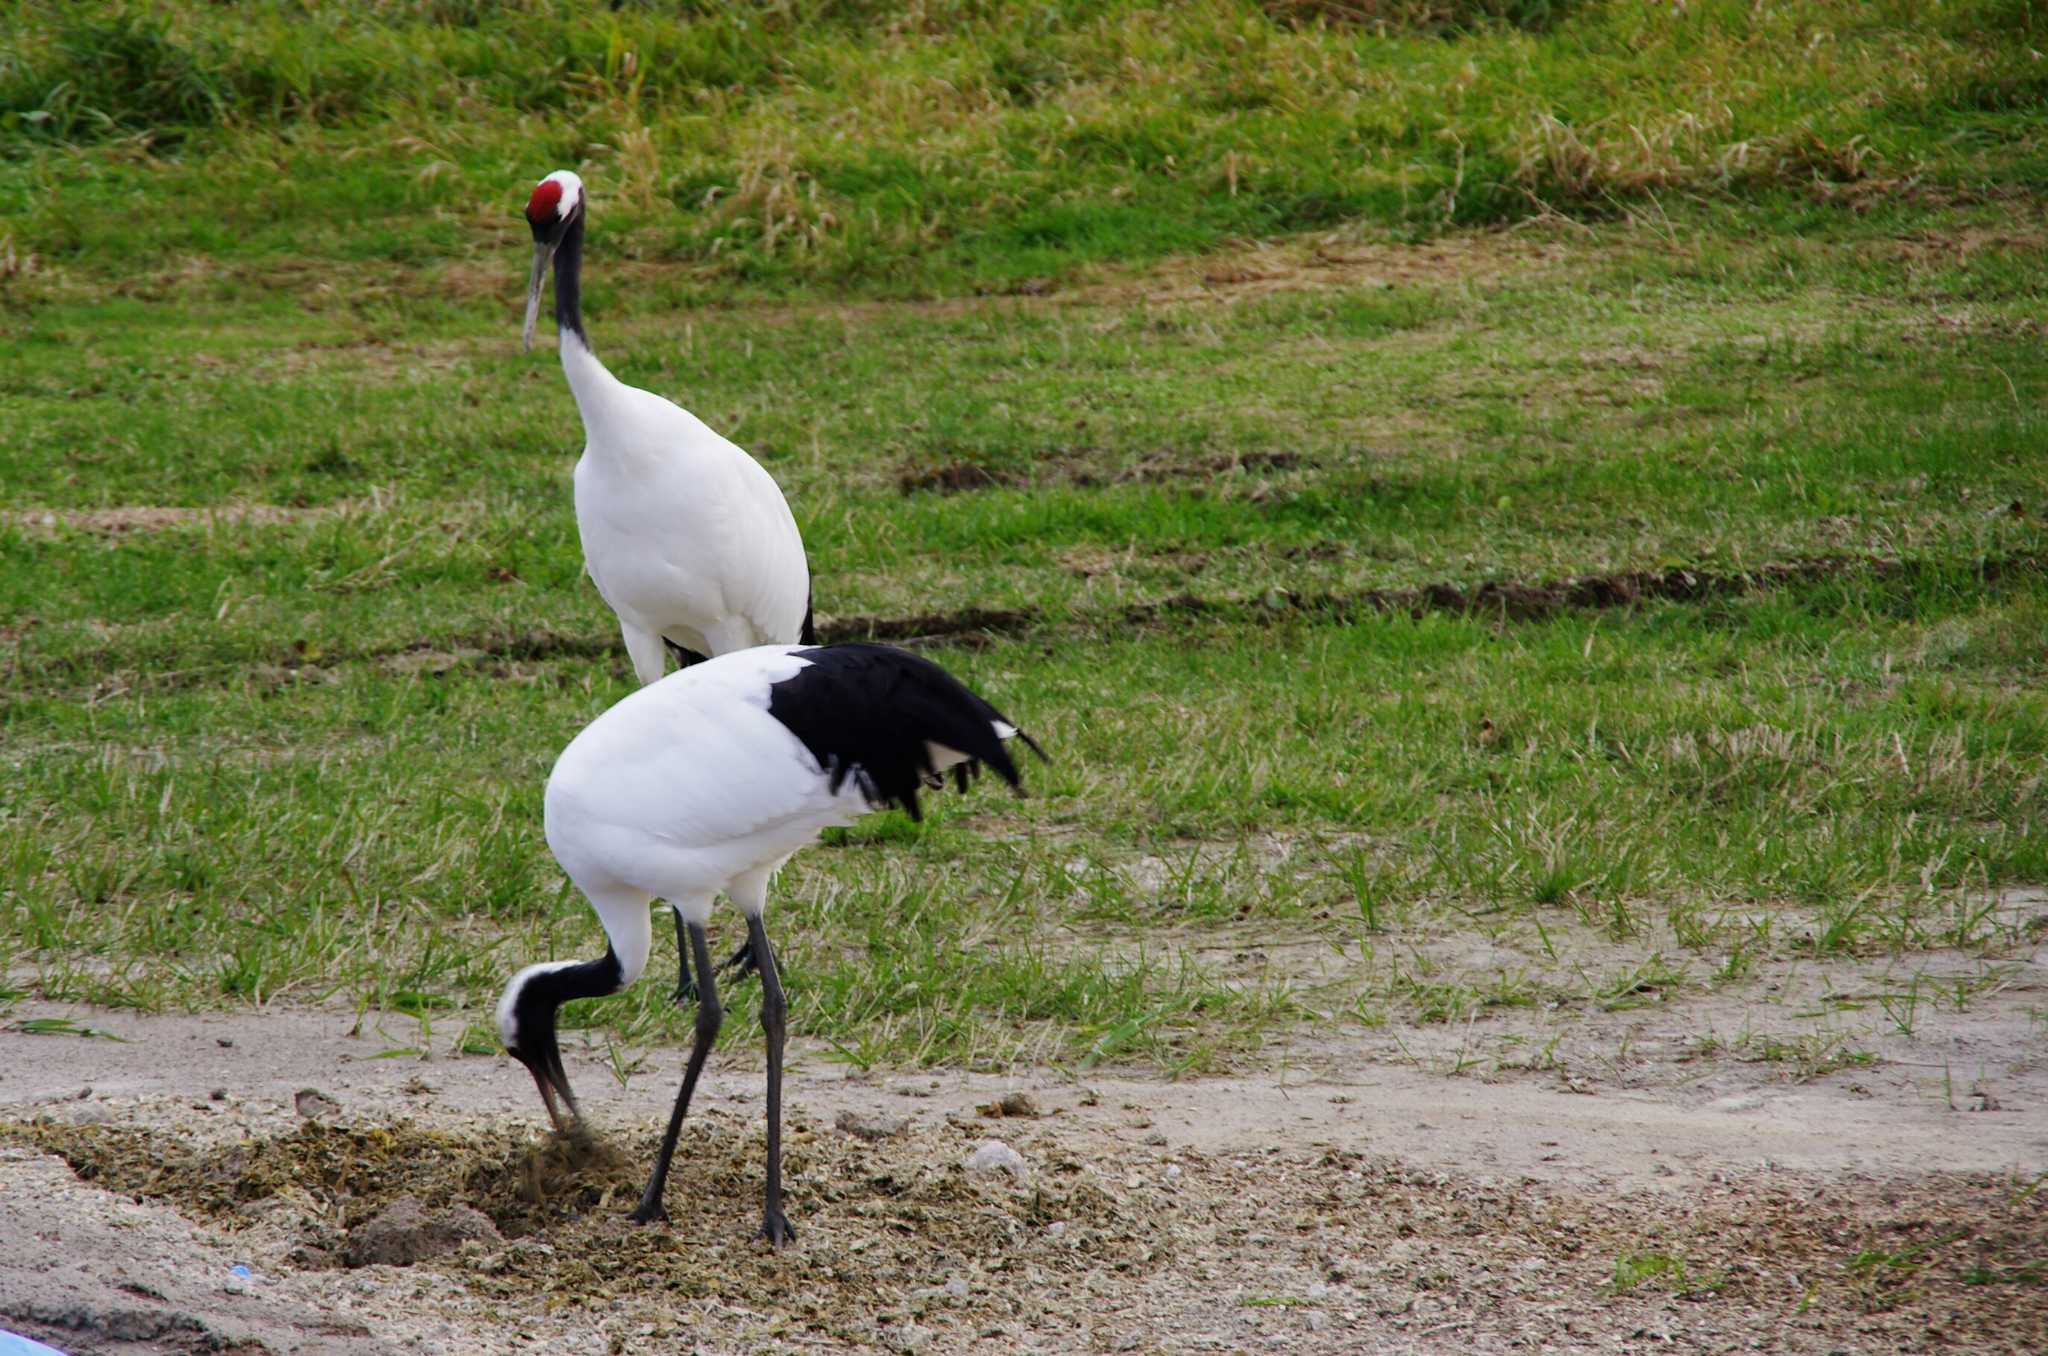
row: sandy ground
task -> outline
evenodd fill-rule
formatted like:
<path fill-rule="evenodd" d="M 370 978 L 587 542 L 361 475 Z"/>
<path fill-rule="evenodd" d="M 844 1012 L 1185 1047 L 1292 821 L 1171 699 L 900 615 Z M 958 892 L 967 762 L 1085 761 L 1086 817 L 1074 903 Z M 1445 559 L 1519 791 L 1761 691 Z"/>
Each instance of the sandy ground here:
<path fill-rule="evenodd" d="M 0 1323 L 76 1352 L 790 1351 L 851 1345 L 896 1350 L 1495 1352 L 1522 1351 L 2023 1351 L 2048 1349 L 2048 1169 L 2048 950 L 2009 957 L 1972 1003 L 1918 1020 L 1910 1037 L 1866 1004 L 1826 1007 L 1823 1051 L 1855 1048 L 1869 1056 L 1836 1068 L 1702 1053 L 1701 1033 L 1734 1021 L 1701 999 L 1611 1013 L 1559 1032 L 1607 1055 L 1518 1070 L 1461 1052 L 1545 1039 L 1543 1014 L 1335 1042 L 1304 1034 L 1245 1075 L 1169 1081 L 1120 1074 L 857 1072 L 807 1051 L 790 1075 L 790 1214 L 800 1239 L 779 1255 L 753 1242 L 761 1147 L 759 1049 L 746 1042 L 714 1058 L 668 1192 L 674 1225 L 638 1230 L 619 1222 L 673 1091 L 682 1049 L 656 1049 L 623 1085 L 600 1050 L 571 1047 L 570 1076 L 621 1164 L 614 1177 L 513 1209 L 507 1204 L 543 1121 L 525 1072 L 501 1056 L 385 1056 L 420 1041 L 411 1018 L 304 1009 L 160 1017 L 22 1002 L 0 1032 L 0 1151 Z M 489 1214 L 503 1234 L 413 1267 L 338 1265 L 366 1218 L 407 1193 Z M 1018 1151 L 1022 1173 L 973 1174 L 964 1160 L 989 1138 Z M 1814 1014 L 1796 991 L 1789 1006 L 1744 1009 L 1751 1036 L 1796 1007 L 1810 1043 Z M 900 1134 L 869 1141 L 835 1128 L 842 1115 L 907 1121 Z M 993 1118 L 985 1110 L 1023 1090 L 1042 1114 Z M 1850 965 L 1823 978 L 1838 995 L 1877 981 Z M 106 1035 L 29 1034 L 55 1017 Z"/>

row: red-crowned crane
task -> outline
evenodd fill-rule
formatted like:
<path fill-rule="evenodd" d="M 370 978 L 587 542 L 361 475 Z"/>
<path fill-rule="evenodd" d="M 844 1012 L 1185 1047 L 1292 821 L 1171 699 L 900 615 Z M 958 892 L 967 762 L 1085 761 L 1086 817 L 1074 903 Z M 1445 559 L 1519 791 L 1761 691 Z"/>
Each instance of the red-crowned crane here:
<path fill-rule="evenodd" d="M 649 684 L 665 672 L 664 644 L 684 664 L 758 645 L 813 641 L 807 561 L 796 523 L 776 482 L 752 457 L 671 401 L 617 380 L 589 348 L 580 310 L 580 269 L 587 208 L 582 180 L 571 171 L 555 171 L 536 185 L 525 210 L 535 245 L 523 334 L 529 349 L 549 262 L 555 278 L 554 310 L 562 365 L 585 427 L 587 444 L 574 472 L 575 511 L 588 573 L 618 620 L 638 681 Z"/>
<path fill-rule="evenodd" d="M 650 1180 L 631 1218 L 643 1223 L 666 1218 L 662 1197 L 679 1130 L 723 1016 L 705 931 L 715 895 L 724 890 L 746 919 L 748 942 L 725 966 L 758 971 L 764 991 L 761 1018 L 767 1042 L 767 1159 L 762 1236 L 779 1246 L 794 1236 L 781 1207 L 780 1146 L 786 999 L 762 919 L 770 877 L 785 860 L 828 826 L 849 824 L 872 807 L 895 804 L 917 818 L 919 786 L 938 786 L 949 769 L 962 789 L 984 763 L 1022 795 L 1021 778 L 1003 742 L 1015 736 L 1043 758 L 1037 744 L 934 662 L 890 646 L 849 642 L 822 647 L 766 646 L 712 658 L 628 695 L 581 731 L 558 758 L 545 789 L 545 834 L 556 859 L 592 904 L 607 935 L 607 952 L 596 960 L 546 962 L 527 967 L 510 979 L 497 1008 L 498 1029 L 508 1051 L 530 1069 L 558 1134 L 581 1134 L 581 1115 L 565 1075 L 557 1039 L 557 1011 L 565 1002 L 614 994 L 639 979 L 652 943 L 651 901 L 665 899 L 675 912 L 680 964 L 677 999 L 696 1002 L 695 1040 Z"/>

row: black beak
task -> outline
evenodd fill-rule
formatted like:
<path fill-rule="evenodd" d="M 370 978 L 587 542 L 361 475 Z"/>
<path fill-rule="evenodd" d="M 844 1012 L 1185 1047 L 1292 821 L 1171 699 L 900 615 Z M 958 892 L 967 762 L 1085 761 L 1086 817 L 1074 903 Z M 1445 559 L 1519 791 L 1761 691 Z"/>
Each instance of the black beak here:
<path fill-rule="evenodd" d="M 542 1049 L 532 1054 L 518 1051 L 511 1052 L 528 1068 L 534 1079 L 556 1133 L 566 1138 L 579 1139 L 586 1135 L 578 1106 L 568 1083 L 557 1044 L 550 1034 Z"/>

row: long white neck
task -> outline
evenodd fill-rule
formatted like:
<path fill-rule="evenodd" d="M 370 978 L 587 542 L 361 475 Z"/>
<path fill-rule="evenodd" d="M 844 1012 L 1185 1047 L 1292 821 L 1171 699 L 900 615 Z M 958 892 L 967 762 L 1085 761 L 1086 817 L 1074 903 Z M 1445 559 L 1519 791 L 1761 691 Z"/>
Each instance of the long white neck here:
<path fill-rule="evenodd" d="M 615 397 L 620 385 L 590 348 L 582 320 L 580 283 L 585 217 L 575 216 L 554 254 L 555 314 L 560 359 L 588 432 L 603 421 L 603 406 Z"/>
<path fill-rule="evenodd" d="M 602 416 L 602 408 L 613 399 L 620 384 L 589 347 L 580 329 L 559 329 L 558 344 L 562 367 L 587 429 Z"/>

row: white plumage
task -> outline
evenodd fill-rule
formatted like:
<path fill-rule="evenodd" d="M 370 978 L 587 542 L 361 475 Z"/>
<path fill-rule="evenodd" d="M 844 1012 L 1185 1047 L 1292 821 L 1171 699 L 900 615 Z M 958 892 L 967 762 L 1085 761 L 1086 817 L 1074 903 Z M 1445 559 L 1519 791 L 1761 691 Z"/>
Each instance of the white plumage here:
<path fill-rule="evenodd" d="M 748 945 L 728 963 L 758 970 L 763 982 L 763 1024 L 768 1036 L 768 1176 L 762 1234 L 778 1244 L 793 1236 L 780 1208 L 780 1083 L 785 1002 L 762 920 L 769 880 L 781 863 L 830 825 L 847 824 L 875 805 L 899 804 L 916 817 L 919 791 L 952 770 L 960 786 L 984 763 L 1020 790 L 1020 777 L 1003 741 L 1030 738 L 929 660 L 878 644 L 764 646 L 713 658 L 629 694 L 580 733 L 558 758 L 545 792 L 545 829 L 550 849 L 599 914 L 609 949 L 595 962 L 542 962 L 514 975 L 499 1005 L 499 1030 L 509 1051 L 530 1068 L 557 1129 L 573 1133 L 580 1121 L 559 1057 L 555 1012 L 565 1002 L 617 992 L 644 973 L 652 947 L 651 900 L 668 900 L 676 916 L 680 959 L 678 999 L 698 1002 L 696 1040 L 653 1176 L 633 1217 L 645 1221 L 663 1217 L 663 1188 L 683 1115 L 722 1016 L 705 930 L 715 896 L 724 890 L 747 920 Z"/>
<path fill-rule="evenodd" d="M 685 652 L 684 662 L 760 645 L 809 641 L 809 570 L 797 525 L 775 480 L 752 457 L 674 402 L 616 379 L 589 347 L 580 314 L 580 263 L 586 209 L 582 181 L 570 171 L 556 171 L 536 186 L 526 211 L 536 244 L 526 323 L 529 341 L 548 262 L 553 261 L 559 356 L 586 431 L 586 446 L 574 474 L 575 509 L 588 572 L 618 621 L 638 679 L 650 684 L 665 670 L 664 641 Z"/>
<path fill-rule="evenodd" d="M 741 913 L 757 917 L 765 906 L 767 877 L 784 859 L 829 826 L 850 823 L 870 807 L 851 780 L 834 791 L 814 756 L 768 709 L 770 687 L 809 667 L 797 647 L 771 645 L 720 658 L 629 695 L 580 733 L 560 756 L 546 785 L 545 836 L 559 863 L 597 907 L 630 985 L 643 969 L 649 944 L 648 899 L 665 899 L 685 923 L 706 924 L 715 894 L 728 889 Z"/>

